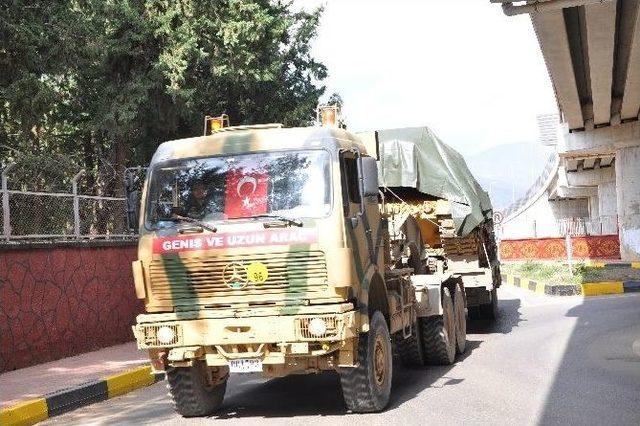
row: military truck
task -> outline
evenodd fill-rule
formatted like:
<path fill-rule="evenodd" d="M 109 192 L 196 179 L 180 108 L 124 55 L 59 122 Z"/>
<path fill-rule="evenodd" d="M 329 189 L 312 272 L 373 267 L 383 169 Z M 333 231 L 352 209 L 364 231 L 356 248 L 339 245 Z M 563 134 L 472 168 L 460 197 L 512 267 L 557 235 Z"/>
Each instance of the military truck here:
<path fill-rule="evenodd" d="M 162 143 L 152 158 L 141 195 L 138 260 L 132 263 L 137 296 L 145 301 L 146 313 L 138 316 L 133 328 L 139 349 L 147 349 L 155 371 L 165 371 L 176 411 L 184 416 L 205 416 L 221 407 L 229 374 L 254 372 L 270 377 L 335 370 L 339 374 L 346 407 L 353 412 L 383 411 L 390 398 L 394 353 L 407 365 L 450 364 L 466 349 L 465 304 L 469 303 L 462 275 L 452 273 L 451 260 L 437 251 L 448 245 L 444 230 L 450 228 L 462 236 L 479 219 L 472 214 L 484 208 L 454 201 L 448 213 L 435 209 L 433 222 L 439 225 L 440 247 L 420 229 L 421 214 L 399 215 L 393 207 L 412 186 L 396 185 L 384 171 L 386 157 L 381 157 L 379 171 L 375 147 L 367 147 L 363 139 L 336 126 L 335 115 L 332 124 L 303 128 L 284 128 L 278 124 L 224 127 L 224 120 L 206 119 L 204 136 Z M 445 198 L 416 192 L 421 203 Z M 372 140 L 380 142 L 383 131 Z M 420 192 L 418 181 L 412 190 Z"/>

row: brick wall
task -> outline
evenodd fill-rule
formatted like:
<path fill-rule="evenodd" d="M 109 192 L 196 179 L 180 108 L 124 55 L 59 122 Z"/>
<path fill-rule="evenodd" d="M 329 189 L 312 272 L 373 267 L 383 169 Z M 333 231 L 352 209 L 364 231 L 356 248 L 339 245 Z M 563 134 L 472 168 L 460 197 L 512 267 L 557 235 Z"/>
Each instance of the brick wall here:
<path fill-rule="evenodd" d="M 131 326 L 135 321 L 135 316 L 143 310 L 143 303 L 136 298 L 131 271 L 131 263 L 136 257 L 136 243 L 115 243 L 89 244 L 6 246 L 0 248 L 0 372 L 7 371 L 78 354 L 133 340 Z"/>

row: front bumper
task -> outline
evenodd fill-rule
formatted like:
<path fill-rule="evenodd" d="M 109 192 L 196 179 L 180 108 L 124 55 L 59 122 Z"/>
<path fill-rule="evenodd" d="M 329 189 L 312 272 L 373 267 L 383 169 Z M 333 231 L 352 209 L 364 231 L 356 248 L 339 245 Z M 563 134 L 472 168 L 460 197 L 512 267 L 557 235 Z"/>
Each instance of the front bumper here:
<path fill-rule="evenodd" d="M 303 357 L 316 357 L 328 354 L 337 350 L 346 351 L 345 355 L 351 355 L 351 344 L 358 335 L 357 313 L 352 310 L 347 312 L 288 315 L 274 315 L 259 317 L 227 318 L 208 318 L 180 319 L 177 314 L 156 314 L 140 315 L 133 329 L 139 349 L 149 349 L 152 353 L 164 352 L 168 363 L 174 365 L 202 358 L 210 366 L 226 366 L 229 359 L 250 358 L 261 358 L 264 364 L 287 364 L 287 359 Z M 325 333 L 313 335 L 309 329 L 309 322 L 315 318 L 323 319 L 327 326 Z M 170 328 L 174 333 L 168 333 L 166 328 Z M 174 335 L 171 340 L 166 337 Z"/>

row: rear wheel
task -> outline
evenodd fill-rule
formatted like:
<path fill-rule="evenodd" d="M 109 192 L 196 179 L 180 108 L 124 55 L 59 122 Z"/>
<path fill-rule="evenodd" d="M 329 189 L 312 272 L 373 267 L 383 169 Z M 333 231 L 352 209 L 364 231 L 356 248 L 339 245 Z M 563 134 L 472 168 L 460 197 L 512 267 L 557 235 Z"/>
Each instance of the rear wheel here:
<path fill-rule="evenodd" d="M 449 365 L 453 363 L 455 359 L 456 349 L 456 332 L 453 302 L 449 289 L 445 287 L 442 291 L 442 301 L 443 315 L 420 318 L 423 348 L 427 363 L 437 365 Z"/>
<path fill-rule="evenodd" d="M 215 412 L 222 404 L 226 388 L 226 380 L 216 384 L 212 384 L 209 378 L 206 364 L 201 361 L 195 361 L 193 367 L 167 368 L 167 378 L 168 386 L 174 405 L 174 410 L 184 417 L 206 416 Z"/>
<path fill-rule="evenodd" d="M 464 295 L 463 293 L 462 286 L 459 282 L 455 287 L 453 302 L 456 322 L 455 326 L 456 344 L 456 352 L 460 354 L 464 353 L 466 346 L 466 326 L 465 303 Z"/>
<path fill-rule="evenodd" d="M 370 319 L 369 331 L 360 335 L 358 345 L 358 363 L 356 367 L 344 368 L 339 369 L 344 400 L 348 409 L 356 413 L 377 412 L 385 408 L 388 403 L 391 389 L 392 371 L 392 351 L 389 333 L 385 318 L 380 312 L 376 310 Z"/>
<path fill-rule="evenodd" d="M 402 364 L 402 365 L 410 367 L 415 366 L 425 366 L 425 359 L 421 341 L 420 338 L 419 324 L 417 321 L 413 326 L 413 328 L 411 336 L 405 339 L 401 332 L 396 333 L 394 340 L 396 352 Z"/>

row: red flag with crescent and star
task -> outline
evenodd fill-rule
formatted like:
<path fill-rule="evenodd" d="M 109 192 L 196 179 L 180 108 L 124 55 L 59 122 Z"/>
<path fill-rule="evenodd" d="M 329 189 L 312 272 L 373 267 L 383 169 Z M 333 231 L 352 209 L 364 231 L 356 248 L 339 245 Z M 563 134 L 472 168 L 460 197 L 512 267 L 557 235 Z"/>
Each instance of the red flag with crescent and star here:
<path fill-rule="evenodd" d="M 252 171 L 246 171 L 242 169 L 230 169 L 226 175 L 225 210 L 225 215 L 229 218 L 236 218 L 247 217 L 267 213 L 267 200 L 268 180 L 266 171 L 262 172 L 258 170 Z"/>

